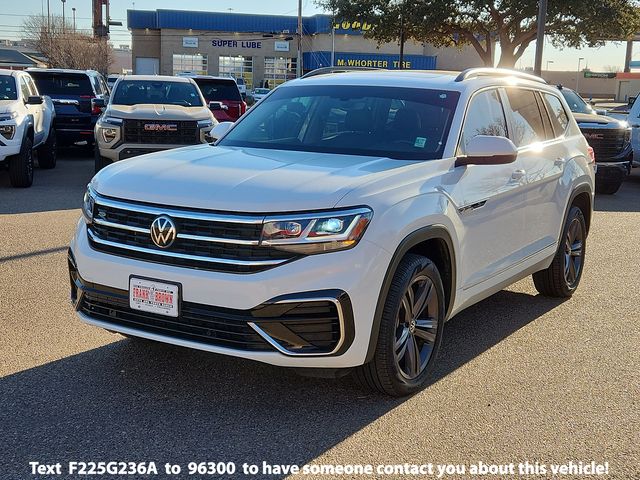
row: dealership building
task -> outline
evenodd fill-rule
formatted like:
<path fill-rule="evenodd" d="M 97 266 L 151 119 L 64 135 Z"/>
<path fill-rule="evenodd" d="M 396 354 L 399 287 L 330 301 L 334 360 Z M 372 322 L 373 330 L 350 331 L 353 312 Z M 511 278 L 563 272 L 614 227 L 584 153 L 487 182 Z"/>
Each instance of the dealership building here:
<path fill-rule="evenodd" d="M 242 77 L 249 88 L 260 86 L 266 81 L 272 87 L 295 77 L 297 66 L 297 17 L 290 16 L 168 10 L 153 11 L 127 10 L 127 22 L 132 35 L 132 56 L 134 73 L 173 75 L 181 72 Z M 303 18 L 302 59 L 304 72 L 331 65 L 332 57 L 335 66 L 357 66 L 393 69 L 399 67 L 399 47 L 397 43 L 379 44 L 363 35 L 371 26 L 355 21 L 343 21 L 334 24 L 330 15 L 315 15 Z M 461 69 L 482 64 L 474 49 L 436 48 L 428 44 L 410 41 L 404 45 L 404 67 L 408 69 Z"/>

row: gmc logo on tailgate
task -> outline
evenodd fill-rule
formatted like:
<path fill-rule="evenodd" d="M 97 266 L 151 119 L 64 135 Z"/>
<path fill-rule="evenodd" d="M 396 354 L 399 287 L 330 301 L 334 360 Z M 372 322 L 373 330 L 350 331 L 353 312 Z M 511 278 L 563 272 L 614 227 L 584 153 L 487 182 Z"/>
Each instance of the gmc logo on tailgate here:
<path fill-rule="evenodd" d="M 177 124 L 164 124 L 150 123 L 146 123 L 148 124 L 144 124 L 144 130 L 147 131 L 162 131 L 175 132 L 179 129 L 177 129 Z"/>

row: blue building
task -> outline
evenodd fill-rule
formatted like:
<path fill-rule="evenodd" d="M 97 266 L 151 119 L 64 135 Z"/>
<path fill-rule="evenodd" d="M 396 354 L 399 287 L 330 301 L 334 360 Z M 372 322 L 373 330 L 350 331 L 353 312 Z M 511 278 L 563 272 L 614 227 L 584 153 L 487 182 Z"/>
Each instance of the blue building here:
<path fill-rule="evenodd" d="M 292 16 L 163 10 L 150 11 L 128 10 L 128 27 L 132 33 L 133 73 L 175 74 L 184 71 L 214 75 L 231 75 L 244 78 L 248 88 L 263 85 L 265 81 L 272 87 L 296 76 L 297 63 L 297 17 Z M 334 26 L 329 15 L 316 15 L 303 18 L 302 54 L 303 72 L 331 65 L 332 57 L 335 66 L 366 66 L 391 69 L 399 68 L 399 47 L 397 43 L 378 44 L 363 35 L 371 26 L 355 21 L 344 20 Z M 410 69 L 434 69 L 439 67 L 437 55 L 442 53 L 431 46 L 408 41 L 405 45 L 404 67 Z M 456 57 L 456 52 L 449 52 L 449 57 Z"/>

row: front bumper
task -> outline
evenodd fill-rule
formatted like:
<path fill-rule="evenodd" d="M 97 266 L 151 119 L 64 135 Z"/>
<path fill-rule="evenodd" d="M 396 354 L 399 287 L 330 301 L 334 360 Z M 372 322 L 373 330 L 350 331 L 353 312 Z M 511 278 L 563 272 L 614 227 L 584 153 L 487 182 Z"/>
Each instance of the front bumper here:
<path fill-rule="evenodd" d="M 5 161 L 9 156 L 17 155 L 20 151 L 21 147 L 20 140 L 16 141 L 8 141 L 4 139 L 0 139 L 0 162 Z"/>
<path fill-rule="evenodd" d="M 72 293 L 80 318 L 87 323 L 111 330 L 187 347 L 265 362 L 281 366 L 312 368 L 349 368 L 364 363 L 369 343 L 377 299 L 387 267 L 391 259 L 390 254 L 363 239 L 358 246 L 348 251 L 309 256 L 263 272 L 251 274 L 238 274 L 190 269 L 148 262 L 97 252 L 88 244 L 85 222 L 81 219 L 71 246 L 72 268 Z M 167 318 L 151 318 L 146 325 L 136 324 L 141 318 L 127 319 L 129 279 L 132 275 L 181 284 L 182 290 L 182 303 L 187 306 L 185 321 L 189 323 L 186 333 L 169 327 Z M 281 310 L 268 310 L 297 303 L 323 307 L 317 302 L 332 303 L 336 308 L 323 311 L 339 328 L 338 337 L 320 351 L 294 345 L 297 340 L 276 324 L 282 324 L 299 336 L 308 339 L 301 331 L 320 334 L 315 328 L 296 317 L 291 325 Z M 227 326 L 221 334 L 225 341 L 221 341 L 214 332 L 211 336 L 194 324 L 194 312 L 198 312 L 200 322 L 219 322 L 221 313 L 227 319 L 234 318 L 240 322 L 230 329 L 251 340 L 250 346 L 230 343 Z M 321 329 L 324 335 L 330 330 L 327 322 Z M 90 292 L 83 301 L 79 292 Z M 110 298 L 99 297 L 106 292 Z"/>
<path fill-rule="evenodd" d="M 596 181 L 609 181 L 614 182 L 623 181 L 630 172 L 631 163 L 628 159 L 627 161 L 617 162 L 596 162 L 597 167 L 596 174 Z"/>

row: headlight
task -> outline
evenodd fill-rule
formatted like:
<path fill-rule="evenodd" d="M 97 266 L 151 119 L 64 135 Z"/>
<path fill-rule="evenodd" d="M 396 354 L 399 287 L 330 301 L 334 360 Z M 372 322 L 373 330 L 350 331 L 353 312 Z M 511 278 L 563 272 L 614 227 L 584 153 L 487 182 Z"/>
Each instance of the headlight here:
<path fill-rule="evenodd" d="M 119 128 L 107 127 L 101 127 L 100 129 L 102 136 L 102 137 L 105 142 L 105 143 L 109 143 L 113 141 L 117 136 L 119 132 Z"/>
<path fill-rule="evenodd" d="M 13 138 L 15 134 L 15 125 L 0 125 L 0 134 L 5 138 L 9 140 L 13 139 Z"/>
<path fill-rule="evenodd" d="M 346 210 L 340 210 L 315 214 L 307 214 L 286 216 L 266 217 L 263 226 L 261 245 L 271 246 L 277 249 L 304 254 L 312 254 L 347 249 L 356 245 L 364 233 L 372 217 L 372 209 L 365 207 Z"/>
<path fill-rule="evenodd" d="M 212 127 L 213 125 L 213 121 L 210 119 L 205 119 L 203 120 L 199 120 L 197 123 L 198 128 L 203 128 Z"/>
<path fill-rule="evenodd" d="M 93 213 L 95 201 L 95 194 L 89 184 L 83 198 L 82 212 L 85 219 L 88 224 L 92 223 Z"/>

